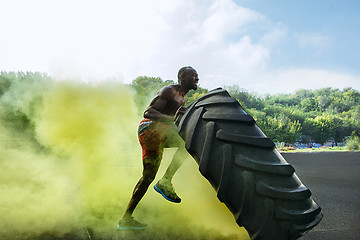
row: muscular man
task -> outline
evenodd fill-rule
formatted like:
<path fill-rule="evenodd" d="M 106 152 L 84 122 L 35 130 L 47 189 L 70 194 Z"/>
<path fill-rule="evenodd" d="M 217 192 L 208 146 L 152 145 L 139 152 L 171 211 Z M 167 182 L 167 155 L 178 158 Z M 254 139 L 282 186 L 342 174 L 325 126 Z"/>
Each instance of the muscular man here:
<path fill-rule="evenodd" d="M 163 149 L 167 147 L 176 147 L 178 148 L 170 164 L 163 177 L 155 184 L 154 189 L 166 199 L 172 202 L 178 203 L 182 202 L 175 192 L 171 182 L 173 176 L 183 162 L 186 151 L 185 149 L 184 142 L 178 134 L 175 125 L 173 121 L 179 113 L 185 112 L 184 103 L 185 105 L 185 95 L 191 89 L 196 90 L 199 79 L 196 70 L 189 66 L 180 69 L 178 73 L 178 84 L 166 86 L 161 89 L 154 98 L 144 113 L 144 118 L 140 123 L 138 130 L 139 141 L 142 148 L 143 170 L 142 176 L 136 185 L 127 208 L 123 217 L 119 222 L 118 229 L 144 229 L 148 225 L 137 222 L 132 216 L 134 210 L 146 192 L 149 186 L 153 181 L 158 170 L 162 157 Z"/>

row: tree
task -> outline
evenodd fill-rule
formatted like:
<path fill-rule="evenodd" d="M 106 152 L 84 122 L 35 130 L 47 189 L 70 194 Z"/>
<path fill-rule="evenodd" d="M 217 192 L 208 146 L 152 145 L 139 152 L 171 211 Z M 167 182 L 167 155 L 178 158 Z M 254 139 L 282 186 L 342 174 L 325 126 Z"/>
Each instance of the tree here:
<path fill-rule="evenodd" d="M 264 130 L 265 132 L 269 132 L 269 137 L 277 141 L 281 142 L 294 143 L 300 137 L 301 133 L 301 124 L 297 121 L 292 121 L 286 116 L 284 115 L 280 115 L 273 118 L 269 117 L 267 119 L 267 125 Z"/>
<path fill-rule="evenodd" d="M 0 76 L 0 90 L 1 92 L 0 96 L 1 112 L 0 116 L 6 125 L 20 131 L 29 133 L 33 135 L 35 121 L 36 121 L 37 110 L 42 107 L 44 91 L 47 91 L 53 79 L 46 74 L 37 72 L 34 73 L 30 72 L 12 72 L 8 73 L 2 72 Z"/>
<path fill-rule="evenodd" d="M 318 107 L 317 104 L 316 100 L 312 97 L 308 98 L 306 98 L 300 101 L 302 102 L 300 103 L 302 108 L 305 112 L 316 111 Z"/>
<path fill-rule="evenodd" d="M 336 122 L 334 117 L 330 115 L 324 114 L 319 116 L 318 116 L 314 119 L 308 118 L 305 120 L 304 127 L 304 132 L 308 135 L 312 136 L 315 141 L 322 144 L 323 143 L 330 139 L 335 138 L 336 128 L 336 123 L 340 122 Z"/>
<path fill-rule="evenodd" d="M 233 98 L 236 98 L 241 105 L 245 108 L 255 108 L 259 110 L 264 108 L 264 104 L 262 99 L 253 94 L 248 93 L 245 89 L 241 88 L 237 85 L 232 85 L 234 86 L 229 86 L 225 87 L 225 88 Z"/>
<path fill-rule="evenodd" d="M 337 92 L 339 91 L 338 89 L 334 89 L 334 90 L 330 87 L 326 87 L 328 88 L 324 88 L 318 89 L 313 91 L 313 93 L 315 97 L 324 96 L 331 96 L 333 92 Z"/>
<path fill-rule="evenodd" d="M 324 112 L 328 107 L 331 103 L 331 98 L 327 95 L 322 95 L 317 97 L 318 107 L 321 112 Z"/>
<path fill-rule="evenodd" d="M 10 87 L 12 82 L 16 81 L 16 77 L 17 79 L 15 72 L 8 72 L 10 73 L 4 72 L 2 71 L 0 74 L 0 96 L 4 94 L 5 92 L 9 90 Z"/>
<path fill-rule="evenodd" d="M 163 81 L 161 78 L 157 77 L 140 76 L 131 82 L 130 86 L 136 91 L 135 102 L 138 108 L 139 112 L 143 112 L 149 102 L 153 98 L 157 91 L 158 91 L 163 87 L 169 85 L 174 84 L 174 80 L 169 80 Z"/>
<path fill-rule="evenodd" d="M 307 98 L 314 97 L 314 92 L 313 94 L 312 90 L 300 89 L 301 90 L 297 90 L 295 93 L 295 97 L 297 100 L 297 102 L 299 102 L 303 99 Z"/>
<path fill-rule="evenodd" d="M 290 94 L 277 94 L 279 95 L 271 96 L 268 95 L 266 100 L 268 104 L 279 104 L 283 106 L 294 106 L 297 104 L 297 100 L 296 97 Z"/>
<path fill-rule="evenodd" d="M 186 106 L 188 106 L 195 102 L 197 99 L 204 95 L 208 92 L 208 90 L 204 88 L 202 88 L 198 86 L 198 87 L 196 91 L 192 90 L 189 91 L 187 95 L 186 93 L 185 99 L 186 103 Z"/>

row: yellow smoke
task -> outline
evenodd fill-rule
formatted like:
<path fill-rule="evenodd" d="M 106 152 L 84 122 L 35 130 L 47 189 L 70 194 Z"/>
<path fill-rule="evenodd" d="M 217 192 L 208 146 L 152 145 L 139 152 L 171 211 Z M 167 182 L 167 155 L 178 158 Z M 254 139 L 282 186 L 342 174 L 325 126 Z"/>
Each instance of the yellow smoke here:
<path fill-rule="evenodd" d="M 148 239 L 151 235 L 155 239 L 249 239 L 244 229 L 237 226 L 231 213 L 216 199 L 216 194 L 209 184 L 200 174 L 194 160 L 187 156 L 187 160 L 176 174 L 173 181 L 176 190 L 183 200 L 181 204 L 174 204 L 167 201 L 150 188 L 135 211 L 135 218 L 150 225 L 148 230 L 137 232 L 122 232 L 116 230 L 116 226 L 126 207 L 133 189 L 142 172 L 141 150 L 137 137 L 137 127 L 141 118 L 135 105 L 133 93 L 128 87 L 116 82 L 100 82 L 96 86 L 77 81 L 65 81 L 41 83 L 36 82 L 17 85 L 1 98 L 0 118 L 5 119 L 5 106 L 21 110 L 29 117 L 33 130 L 25 134 L 2 119 L 0 127 L 0 239 L 40 238 L 45 234 L 61 237 L 69 233 L 81 239 Z M 157 177 L 161 177 L 171 160 L 175 149 L 167 149 Z"/>

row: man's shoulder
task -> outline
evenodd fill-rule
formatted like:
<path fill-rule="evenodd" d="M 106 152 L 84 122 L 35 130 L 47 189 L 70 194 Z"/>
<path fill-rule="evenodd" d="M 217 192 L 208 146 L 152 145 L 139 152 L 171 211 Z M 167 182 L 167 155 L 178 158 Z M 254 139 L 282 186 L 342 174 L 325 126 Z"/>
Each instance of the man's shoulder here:
<path fill-rule="evenodd" d="M 172 90 L 170 91 L 177 90 L 178 90 L 180 86 L 181 85 L 176 84 L 173 84 L 165 86 L 159 91 L 165 90 L 169 91 Z"/>
<path fill-rule="evenodd" d="M 159 90 L 158 95 L 163 96 L 168 96 L 175 95 L 179 90 L 179 85 L 172 84 L 174 85 L 169 85 L 165 86 Z"/>

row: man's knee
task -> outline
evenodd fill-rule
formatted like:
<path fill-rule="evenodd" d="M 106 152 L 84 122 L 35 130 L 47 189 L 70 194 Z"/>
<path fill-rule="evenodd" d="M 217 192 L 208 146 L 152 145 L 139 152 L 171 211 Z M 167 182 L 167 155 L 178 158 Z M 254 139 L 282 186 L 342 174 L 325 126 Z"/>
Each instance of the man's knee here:
<path fill-rule="evenodd" d="M 159 168 L 155 166 L 152 168 L 148 168 L 144 169 L 143 174 L 143 181 L 147 184 L 151 184 L 154 180 L 158 169 Z"/>
<path fill-rule="evenodd" d="M 149 185 L 154 181 L 156 175 L 156 171 L 155 173 L 145 173 L 143 177 L 143 180 L 144 184 Z"/>
<path fill-rule="evenodd" d="M 150 185 L 154 180 L 158 170 L 161 161 L 161 157 L 155 154 L 150 157 L 143 159 L 143 171 L 142 182 L 147 185 Z"/>

